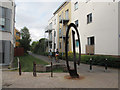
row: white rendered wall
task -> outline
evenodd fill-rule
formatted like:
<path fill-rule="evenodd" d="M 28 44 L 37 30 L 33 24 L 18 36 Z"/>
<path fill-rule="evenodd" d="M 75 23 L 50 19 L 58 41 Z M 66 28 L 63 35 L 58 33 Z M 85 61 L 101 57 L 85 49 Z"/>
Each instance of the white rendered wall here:
<path fill-rule="evenodd" d="M 87 45 L 87 37 L 95 36 L 95 54 L 110 55 L 118 55 L 118 24 L 118 3 L 116 2 L 87 2 L 89 3 L 83 2 L 79 3 L 78 10 L 74 11 L 74 2 L 72 5 L 72 22 L 73 22 L 78 19 L 79 21 L 79 28 L 78 28 L 80 32 L 81 40 L 81 44 L 82 54 L 85 54 L 86 50 L 85 52 L 86 48 L 85 45 Z M 88 24 L 87 23 L 87 15 L 90 13 L 92 13 L 93 19 L 92 23 Z"/>

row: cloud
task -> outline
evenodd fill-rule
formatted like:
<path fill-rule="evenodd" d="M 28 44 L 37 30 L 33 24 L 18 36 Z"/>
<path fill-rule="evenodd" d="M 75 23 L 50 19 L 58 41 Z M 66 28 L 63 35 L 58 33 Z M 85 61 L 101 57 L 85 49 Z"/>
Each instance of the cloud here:
<path fill-rule="evenodd" d="M 44 33 L 46 25 L 47 27 L 48 21 L 51 17 L 52 17 L 53 13 L 58 7 L 61 3 L 62 2 L 18 2 L 18 0 L 16 0 L 16 28 L 19 30 L 25 26 L 28 28 L 29 28 L 32 40 L 33 41 L 39 40 L 40 38 L 44 38 Z"/>

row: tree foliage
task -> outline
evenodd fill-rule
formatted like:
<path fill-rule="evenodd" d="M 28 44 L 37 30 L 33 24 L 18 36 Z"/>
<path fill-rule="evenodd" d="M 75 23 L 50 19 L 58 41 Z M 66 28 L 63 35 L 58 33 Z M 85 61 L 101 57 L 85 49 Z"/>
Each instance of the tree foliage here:
<path fill-rule="evenodd" d="M 21 29 L 20 34 L 21 32 L 21 36 L 22 38 L 20 40 L 20 47 L 23 47 L 26 54 L 29 49 L 30 51 L 30 42 L 31 42 L 29 30 L 27 27 L 23 27 L 25 28 Z"/>
<path fill-rule="evenodd" d="M 40 54 L 46 51 L 47 45 L 47 39 L 45 38 L 41 38 L 40 40 L 35 42 L 36 41 L 33 42 L 31 46 L 31 50 L 33 53 Z"/>

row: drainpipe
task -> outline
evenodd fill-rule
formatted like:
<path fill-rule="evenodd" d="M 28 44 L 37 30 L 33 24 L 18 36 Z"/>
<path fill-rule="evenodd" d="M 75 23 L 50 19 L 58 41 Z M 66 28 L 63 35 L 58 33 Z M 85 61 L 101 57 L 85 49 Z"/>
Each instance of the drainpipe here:
<path fill-rule="evenodd" d="M 62 13 L 62 61 L 63 59 L 63 45 L 64 47 L 63 38 L 63 33 L 64 35 L 63 28 L 63 11 Z"/>

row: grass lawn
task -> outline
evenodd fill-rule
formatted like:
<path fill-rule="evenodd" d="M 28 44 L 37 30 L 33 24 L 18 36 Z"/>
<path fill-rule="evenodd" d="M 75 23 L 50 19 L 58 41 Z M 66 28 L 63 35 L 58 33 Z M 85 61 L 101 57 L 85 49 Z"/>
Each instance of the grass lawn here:
<path fill-rule="evenodd" d="M 28 54 L 27 54 L 23 56 L 21 56 L 19 57 L 21 64 L 22 73 L 23 72 L 33 72 L 33 63 L 35 60 L 36 64 L 46 65 L 50 64 L 44 61 L 34 57 Z M 18 64 L 18 61 L 16 56 L 13 63 L 14 68 L 15 67 L 16 68 Z M 57 69 L 54 69 L 53 72 L 63 72 L 63 69 L 61 68 Z M 45 72 L 39 72 L 42 73 L 47 73 Z"/>
<path fill-rule="evenodd" d="M 20 56 L 19 59 L 20 59 L 22 72 L 32 72 L 33 70 L 33 63 L 35 60 L 36 64 L 38 64 L 47 65 L 48 63 L 44 61 L 39 59 L 27 54 L 28 55 Z M 13 63 L 14 67 L 17 67 L 18 61 L 16 56 Z"/>

